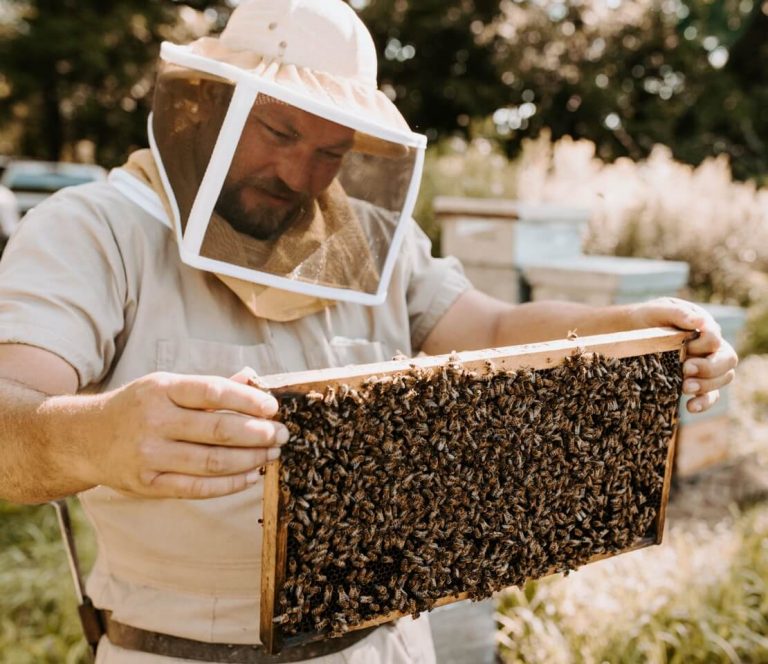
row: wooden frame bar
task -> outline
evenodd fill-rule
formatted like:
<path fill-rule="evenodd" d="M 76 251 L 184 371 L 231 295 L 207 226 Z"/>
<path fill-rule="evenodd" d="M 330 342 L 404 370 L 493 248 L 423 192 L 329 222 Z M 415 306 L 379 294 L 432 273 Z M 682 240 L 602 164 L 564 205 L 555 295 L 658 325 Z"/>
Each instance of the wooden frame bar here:
<path fill-rule="evenodd" d="M 685 344 L 697 334 L 670 328 L 649 328 L 634 331 L 467 352 L 321 370 L 279 374 L 258 378 L 258 387 L 269 391 L 277 397 L 323 391 L 327 387 L 345 384 L 352 388 L 359 387 L 369 378 L 408 372 L 416 368 L 441 367 L 450 361 L 482 374 L 492 370 L 513 371 L 524 367 L 532 370 L 552 369 L 576 353 L 595 354 L 618 359 L 679 350 L 681 362 L 685 359 Z M 281 518 L 281 507 L 287 499 L 280 485 L 280 460 L 269 463 L 266 468 L 264 494 L 261 623 L 261 638 L 268 652 L 277 653 L 282 646 L 280 629 L 273 621 L 287 562 L 287 526 Z M 654 537 L 647 537 L 622 552 L 638 549 L 661 542 L 672 473 L 675 434 L 668 447 L 661 503 L 656 519 Z M 408 613 L 393 612 L 354 626 L 355 630 L 391 621 Z M 466 599 L 468 593 L 442 597 L 434 603 L 435 607 Z M 588 561 L 593 562 L 616 554 L 597 554 Z"/>
<path fill-rule="evenodd" d="M 262 564 L 260 618 L 260 632 L 263 645 L 271 653 L 279 652 L 282 646 L 279 630 L 275 629 L 272 621 L 277 605 L 277 600 L 284 577 L 286 561 L 287 527 L 281 520 L 283 497 L 279 482 L 280 464 L 278 460 L 266 464 L 264 478 Z"/>
<path fill-rule="evenodd" d="M 395 360 L 386 362 L 272 375 L 258 378 L 258 387 L 269 390 L 276 396 L 285 393 L 305 392 L 343 383 L 355 388 L 372 376 L 387 375 L 407 371 L 413 368 L 429 368 L 443 366 L 451 357 L 467 369 L 483 372 L 487 371 L 486 362 L 491 361 L 497 370 L 514 370 L 521 367 L 533 369 L 548 369 L 557 366 L 566 358 L 581 350 L 610 357 L 621 358 L 675 350 L 679 350 L 692 333 L 670 328 L 647 328 L 641 330 L 530 344 L 462 352 L 452 355 L 423 356 L 404 360 Z"/>

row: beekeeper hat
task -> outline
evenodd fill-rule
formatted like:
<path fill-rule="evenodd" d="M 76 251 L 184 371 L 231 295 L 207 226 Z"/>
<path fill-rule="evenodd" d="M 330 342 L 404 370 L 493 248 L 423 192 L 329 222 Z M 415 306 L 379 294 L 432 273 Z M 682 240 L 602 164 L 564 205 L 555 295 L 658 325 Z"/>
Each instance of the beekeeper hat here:
<path fill-rule="evenodd" d="M 179 218 L 181 258 L 189 264 L 256 282 L 324 297 L 374 304 L 383 301 L 405 222 L 410 218 L 421 173 L 426 137 L 411 131 L 392 101 L 376 87 L 377 57 L 370 33 L 351 7 L 340 0 L 245 0 L 236 7 L 220 37 L 204 37 L 186 46 L 164 43 L 161 48 L 162 69 L 159 75 L 149 139 Z M 250 255 L 233 266 L 221 265 L 221 253 L 206 256 L 206 240 L 227 173 L 237 155 L 244 126 L 255 109 L 278 103 L 353 131 L 353 141 L 330 191 L 347 195 L 349 205 L 334 204 L 331 209 L 343 209 L 346 221 L 354 220 L 362 235 L 355 230 L 356 243 L 365 236 L 376 279 L 368 268 L 365 283 L 318 267 L 334 257 L 329 247 L 338 246 L 351 231 L 347 223 L 325 224 L 326 232 L 335 236 L 323 238 L 321 252 L 294 256 L 269 269 L 265 247 L 235 253 Z M 197 94 L 210 82 L 220 102 L 217 113 L 205 108 Z M 199 168 L 202 153 L 205 169 Z"/>

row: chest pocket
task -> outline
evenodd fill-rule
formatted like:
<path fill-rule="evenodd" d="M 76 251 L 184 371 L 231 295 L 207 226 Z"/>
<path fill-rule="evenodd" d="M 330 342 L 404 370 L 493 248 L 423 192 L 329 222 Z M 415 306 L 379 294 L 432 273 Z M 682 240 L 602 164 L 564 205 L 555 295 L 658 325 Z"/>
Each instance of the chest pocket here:
<path fill-rule="evenodd" d="M 266 344 L 250 345 L 237 345 L 205 340 L 185 338 L 187 339 L 158 339 L 156 350 L 156 370 L 184 374 L 230 376 L 247 366 L 253 368 L 260 376 L 286 371 L 273 348 Z"/>
<path fill-rule="evenodd" d="M 377 341 L 369 341 L 365 339 L 336 336 L 328 341 L 323 341 L 317 344 L 313 348 L 305 350 L 305 355 L 310 369 L 316 369 L 382 362 L 389 359 L 382 343 Z"/>

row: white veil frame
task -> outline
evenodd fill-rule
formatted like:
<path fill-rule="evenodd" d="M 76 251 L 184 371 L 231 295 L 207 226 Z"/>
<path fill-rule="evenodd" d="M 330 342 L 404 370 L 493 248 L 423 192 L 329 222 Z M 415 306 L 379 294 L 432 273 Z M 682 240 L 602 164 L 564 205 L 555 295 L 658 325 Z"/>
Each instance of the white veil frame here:
<path fill-rule="evenodd" d="M 203 72 L 233 82 L 235 87 L 231 100 L 183 233 L 179 209 L 152 130 L 152 115 L 149 119 L 149 143 L 175 217 L 174 224 L 181 260 L 189 266 L 263 285 L 325 299 L 350 302 L 370 306 L 380 305 L 385 301 L 392 272 L 414 208 L 422 175 L 427 140 L 425 135 L 382 126 L 362 117 L 279 85 L 234 65 L 211 59 L 190 51 L 189 47 L 164 42 L 161 47 L 161 59 L 168 63 Z M 203 240 L 217 200 L 247 119 L 259 94 L 268 95 L 305 111 L 383 140 L 400 144 L 415 150 L 414 165 L 410 183 L 383 267 L 376 292 L 370 293 L 312 283 L 269 273 L 201 256 Z"/>

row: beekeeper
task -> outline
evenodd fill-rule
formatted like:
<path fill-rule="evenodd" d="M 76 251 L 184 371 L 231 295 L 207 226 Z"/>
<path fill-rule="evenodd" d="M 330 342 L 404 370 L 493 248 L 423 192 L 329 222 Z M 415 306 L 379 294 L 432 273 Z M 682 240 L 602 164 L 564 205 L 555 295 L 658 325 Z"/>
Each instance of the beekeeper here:
<path fill-rule="evenodd" d="M 304 661 L 367 663 L 434 662 L 428 622 L 408 619 L 312 645 L 285 649 L 279 659 L 265 657 L 259 645 L 261 465 L 277 456 L 288 432 L 272 419 L 277 407 L 273 397 L 246 385 L 249 376 L 388 360 L 397 352 L 434 354 L 562 337 L 576 327 L 581 335 L 660 325 L 702 330 L 686 364 L 689 409 L 704 410 L 715 402 L 718 388 L 732 380 L 736 357 L 709 316 L 693 305 L 672 298 L 639 305 L 598 308 L 566 303 L 504 304 L 472 289 L 456 260 L 431 258 L 429 241 L 411 219 L 423 161 L 425 137 L 412 132 L 390 100 L 377 89 L 375 48 L 367 29 L 342 0 L 243 0 L 219 38 L 202 38 L 187 46 L 164 44 L 149 131 L 150 149 L 137 151 L 104 182 L 64 189 L 30 212 L 12 239 L 0 266 L 0 443 L 0 497 L 16 502 L 39 502 L 78 493 L 95 530 L 99 551 L 87 588 L 105 626 L 96 661 L 119 664 L 173 663 L 182 660 L 221 662 Z"/>

